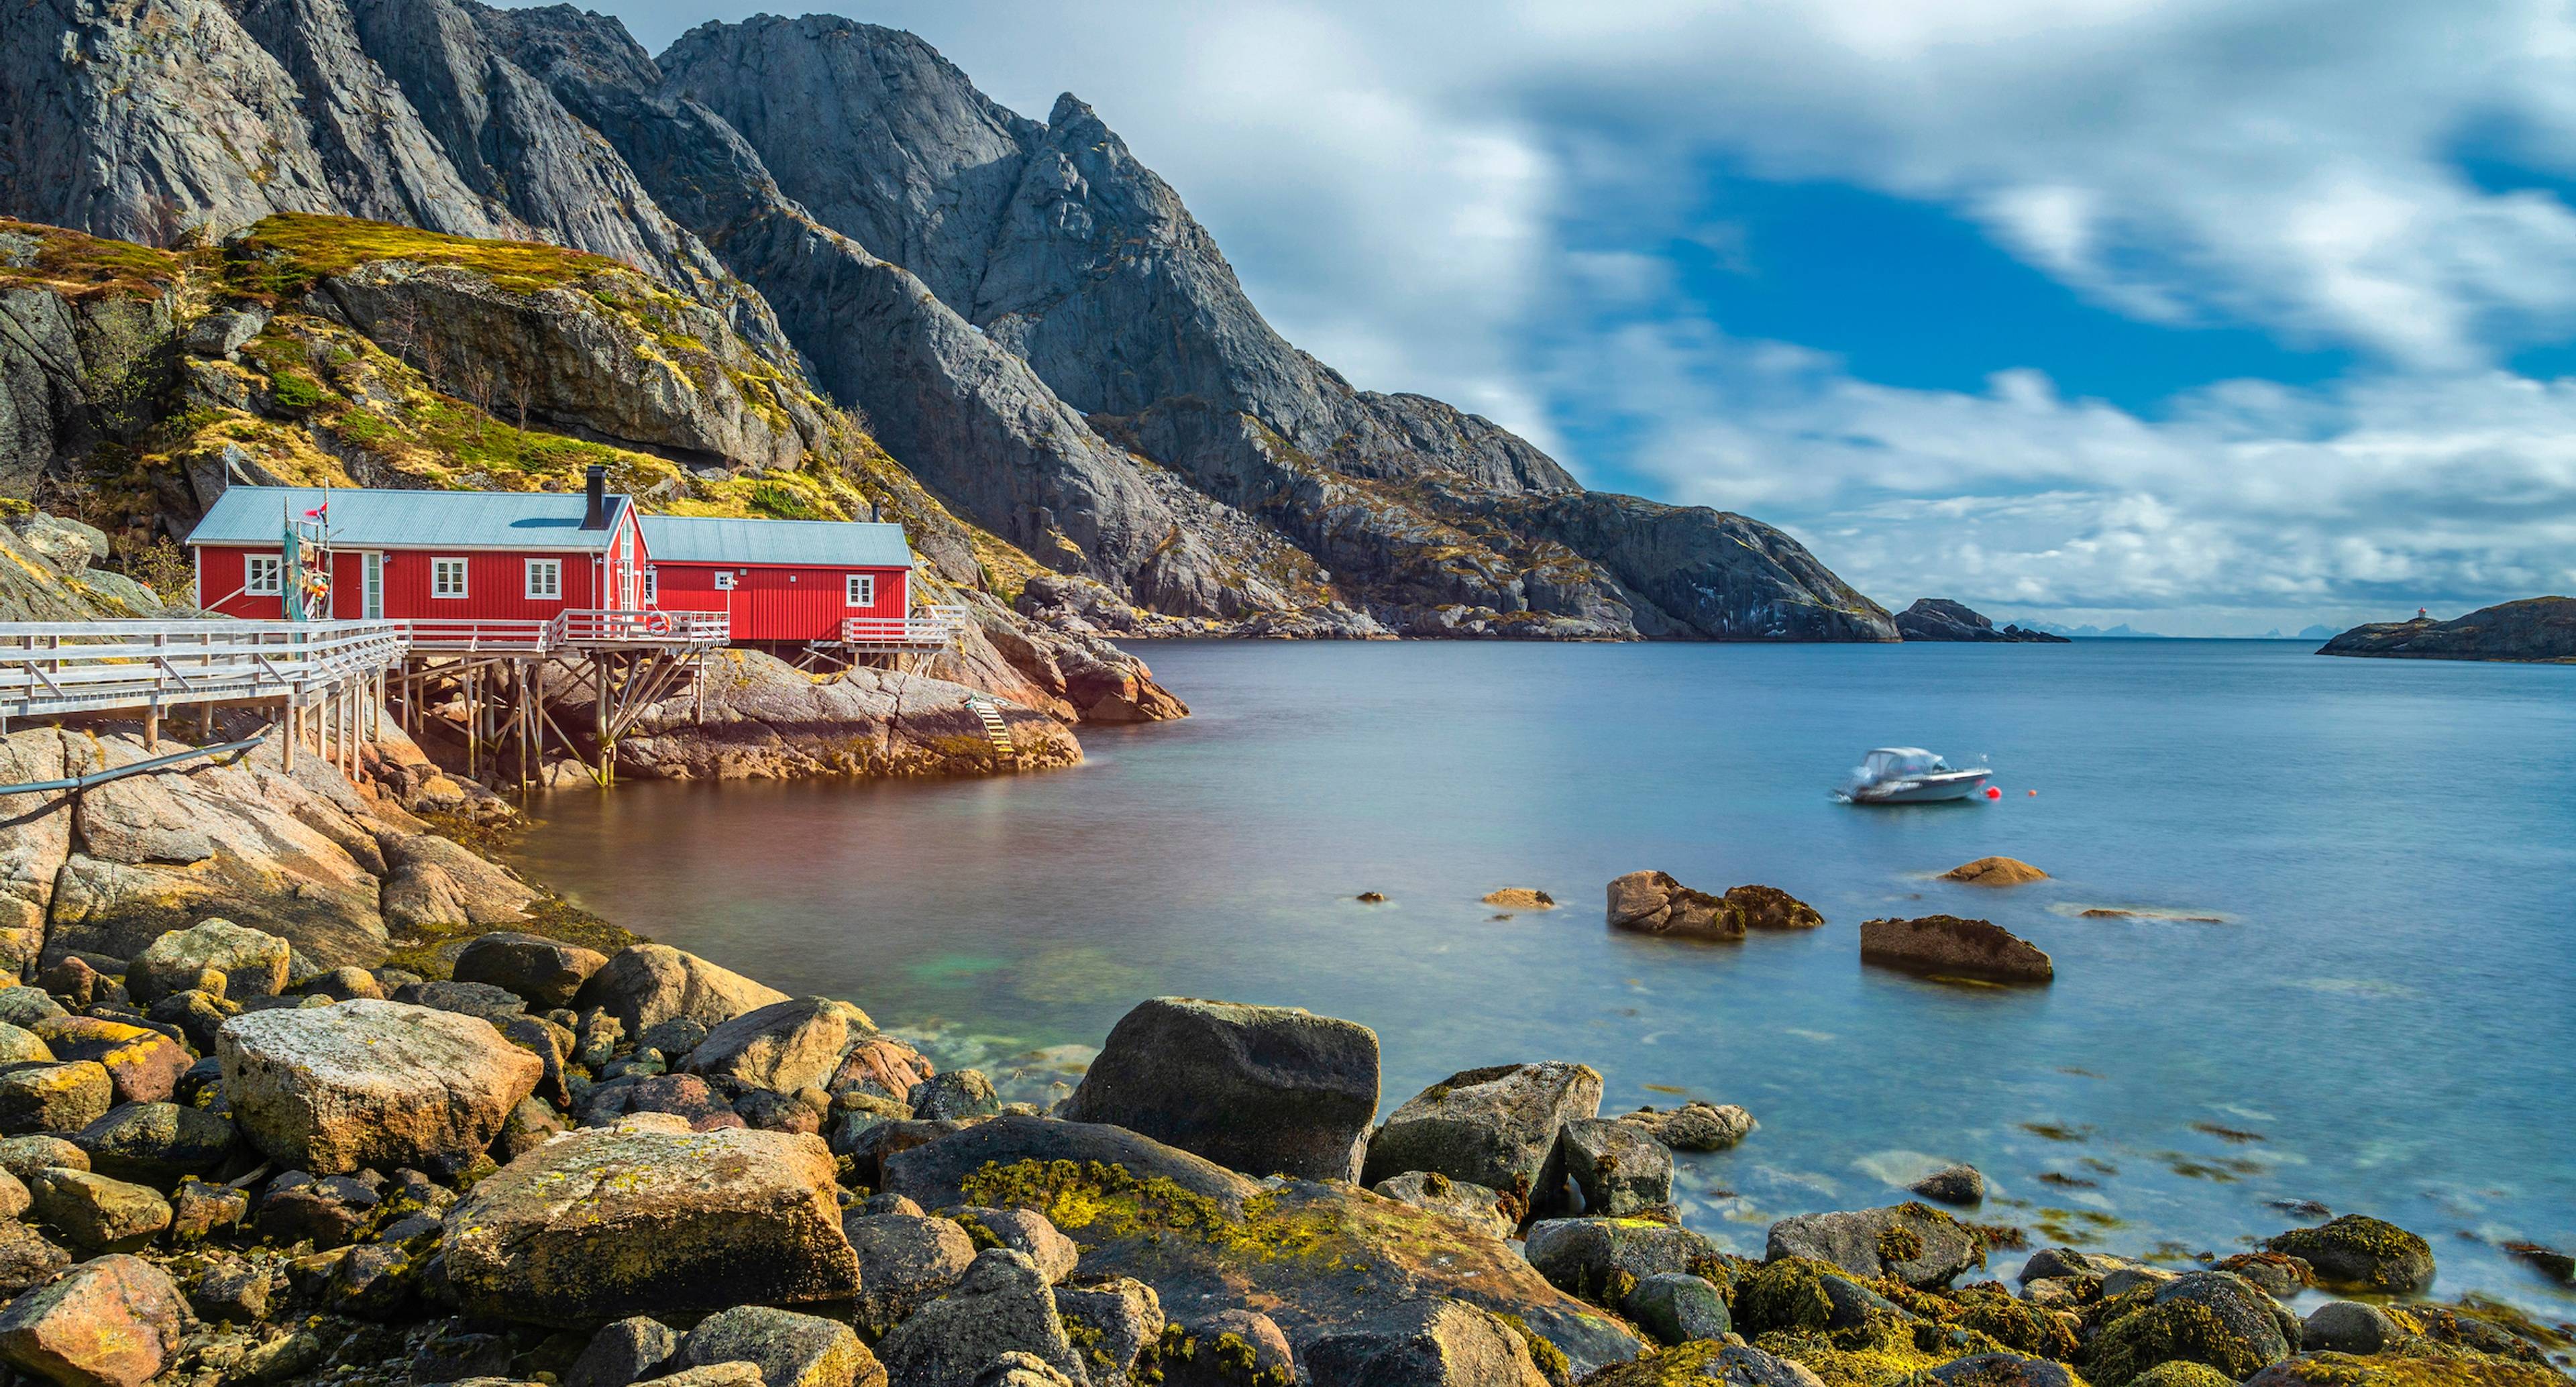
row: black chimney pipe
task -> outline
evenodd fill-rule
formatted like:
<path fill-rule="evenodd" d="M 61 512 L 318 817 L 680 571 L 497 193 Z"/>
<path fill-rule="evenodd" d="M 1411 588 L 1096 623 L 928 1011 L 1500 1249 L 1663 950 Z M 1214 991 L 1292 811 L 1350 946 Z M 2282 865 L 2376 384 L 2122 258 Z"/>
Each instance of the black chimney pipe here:
<path fill-rule="evenodd" d="M 586 468 L 586 512 L 581 528 L 585 530 L 601 530 L 607 527 L 605 488 L 606 466 L 593 463 Z"/>

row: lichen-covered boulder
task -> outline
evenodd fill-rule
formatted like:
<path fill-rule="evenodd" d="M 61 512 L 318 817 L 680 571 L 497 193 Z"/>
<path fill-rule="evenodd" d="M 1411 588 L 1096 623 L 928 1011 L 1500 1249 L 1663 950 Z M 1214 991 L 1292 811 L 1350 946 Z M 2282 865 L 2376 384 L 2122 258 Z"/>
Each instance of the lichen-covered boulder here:
<path fill-rule="evenodd" d="M 1318 1337 L 1304 1347 L 1298 1358 L 1314 1387 L 1548 1387 L 1524 1340 L 1492 1313 L 1453 1299 L 1408 1301 L 1379 1310 L 1359 1322 Z"/>
<path fill-rule="evenodd" d="M 726 1076 L 748 1087 L 782 1093 L 824 1085 L 834 1073 L 851 1039 L 847 1015 L 839 1005 L 821 997 L 772 1003 L 713 1026 L 689 1054 L 686 1067 L 697 1074 Z"/>
<path fill-rule="evenodd" d="M 66 1016 L 39 1021 L 29 1028 L 43 1040 L 59 1061 L 95 1061 L 107 1071 L 116 1103 L 164 1101 L 170 1097 L 178 1079 L 194 1061 L 185 1046 L 156 1030 L 90 1016 Z"/>
<path fill-rule="evenodd" d="M 1721 1336 L 1732 1331 L 1732 1320 L 1725 1300 L 1711 1280 L 1688 1272 L 1658 1272 L 1641 1277 L 1619 1303 L 1620 1312 L 1668 1346 Z"/>
<path fill-rule="evenodd" d="M 1531 1226 L 1523 1245 L 1528 1263 L 1560 1290 L 1597 1304 L 1616 1307 L 1639 1280 L 1658 1273 L 1691 1271 L 1719 1260 L 1719 1248 L 1701 1233 L 1648 1219 L 1587 1217 L 1543 1220 Z"/>
<path fill-rule="evenodd" d="M 2137 1307 L 2111 1313 L 2083 1354 L 2083 1368 L 2099 1387 L 2122 1387 L 2157 1364 L 2180 1359 L 2207 1365 L 2238 1381 L 2289 1356 L 2297 1342 L 2298 1320 L 2259 1289 L 2228 1272 L 2189 1272 L 2140 1295 Z"/>
<path fill-rule="evenodd" d="M 1800 1363 L 1754 1347 L 1711 1339 L 1689 1342 L 1637 1363 L 1619 1366 L 1584 1380 L 1583 1387 L 1672 1387 L 1679 1383 L 1694 1387 L 1826 1387 L 1825 1382 Z"/>
<path fill-rule="evenodd" d="M 70 1254 L 30 1227 L 13 1218 L 0 1221 L 0 1296 L 13 1296 L 54 1279 L 71 1261 Z"/>
<path fill-rule="evenodd" d="M 2089 1387 L 2085 1382 L 2062 1364 L 2047 1359 L 2009 1352 L 1967 1355 L 1929 1369 L 1908 1380 L 1909 1387 Z"/>
<path fill-rule="evenodd" d="M 57 1058 L 43 1040 L 31 1030 L 5 1022 L 0 1022 L 0 1065 L 16 1065 L 55 1062 Z"/>
<path fill-rule="evenodd" d="M 1400 1106 L 1370 1138 L 1362 1183 L 1372 1183 L 1410 1171 L 1431 1171 L 1501 1190 L 1542 1206 L 1563 1182 L 1563 1159 L 1558 1140 L 1566 1122 L 1598 1116 L 1603 1081 L 1597 1071 L 1579 1063 L 1547 1062 L 1481 1068 L 1454 1074 Z"/>
<path fill-rule="evenodd" d="M 1078 1382 L 1084 1378 L 1080 1355 L 1072 1344 L 1044 1275 L 1023 1255 L 1002 1247 L 981 1251 L 952 1293 L 923 1307 L 882 1340 L 877 1353 L 891 1379 L 908 1387 L 974 1387 L 983 1369 L 1006 1352 L 1028 1353 Z"/>
<path fill-rule="evenodd" d="M 0 1133 L 15 1135 L 76 1132 L 106 1114 L 115 1102 L 113 1082 L 106 1068 L 94 1061 L 81 1060 L 58 1063 L 36 1064 L 0 1073 Z"/>
<path fill-rule="evenodd" d="M 1666 872 L 1649 870 L 1628 873 L 1611 881 L 1607 889 L 1607 922 L 1612 929 L 1703 940 L 1739 940 L 1745 935 L 1743 921 L 1726 910 L 1723 899 L 1683 885 Z"/>
<path fill-rule="evenodd" d="M 859 1263 L 841 1229 L 833 1160 L 821 1140 L 807 1135 L 739 1129 L 702 1132 L 584 1129 L 549 1142 L 483 1180 L 445 1216 L 444 1254 L 449 1291 L 467 1312 L 566 1327 L 584 1327 L 633 1314 L 718 1308 L 750 1302 L 784 1304 L 850 1299 L 859 1289 Z"/>
<path fill-rule="evenodd" d="M 880 1337 L 925 1305 L 955 1287 L 975 1258 L 977 1248 L 956 1220 L 901 1213 L 846 1215 L 841 1226 L 859 1265 L 858 1318 L 871 1335 Z"/>
<path fill-rule="evenodd" d="M 249 1012 L 226 1023 L 217 1036 L 223 1091 L 243 1135 L 280 1164 L 327 1175 L 369 1166 L 454 1170 L 485 1150 L 519 1101 L 529 1096 L 545 1069 L 539 1058 L 509 1043 L 486 1020 L 389 1001 L 354 1000 L 330 1005 Z"/>
<path fill-rule="evenodd" d="M 1275 1321 L 1260 1312 L 1231 1306 L 1171 1324 L 1160 1346 L 1159 1365 L 1166 1387 L 1266 1387 L 1298 1381 L 1294 1353 L 1285 1334 Z"/>
<path fill-rule="evenodd" d="M 2298 1355 L 2270 1366 L 2246 1380 L 2244 1387 L 2565 1387 L 2568 1378 L 2545 1365 L 2471 1353 L 2456 1353 L 2433 1356 L 2390 1355 L 2360 1356 L 2328 1352 Z M 2182 1384 L 2151 1384 L 2142 1378 L 2132 1382 L 2129 1387 L 2186 1387 Z"/>
<path fill-rule="evenodd" d="M 188 1309 L 177 1287 L 163 1271 L 140 1258 L 116 1253 L 77 1266 L 52 1284 L 19 1297 L 0 1313 L 0 1359 L 62 1387 L 136 1387 L 158 1375 L 176 1354 Z"/>
<path fill-rule="evenodd" d="M 1258 1304 L 1295 1344 L 1353 1320 L 1369 1307 L 1420 1296 L 1449 1296 L 1521 1320 L 1586 1372 L 1636 1355 L 1640 1344 L 1621 1324 L 1556 1290 L 1508 1241 L 1484 1235 L 1458 1221 L 1334 1182 L 1257 1182 L 1123 1129 L 1006 1115 L 950 1134 L 886 1159 L 884 1188 L 932 1207 L 965 1204 L 1033 1208 L 1081 1245 L 1081 1272 L 1090 1277 L 1129 1277 L 1152 1286 L 1166 1307 Z"/>
<path fill-rule="evenodd" d="M 1365 1026 L 1292 1008 L 1162 997 L 1138 1004 L 1117 1023 L 1063 1111 L 1069 1120 L 1117 1124 L 1250 1175 L 1285 1174 L 1308 1179 L 1357 1179 L 1365 1135 L 1378 1107 L 1380 1062 L 1377 1036 Z"/>
<path fill-rule="evenodd" d="M 2338 1217 L 2321 1227 L 2289 1230 L 2266 1241 L 2267 1250 L 2301 1258 L 2310 1264 L 2319 1284 L 2331 1289 L 2400 1294 L 2420 1292 L 2431 1284 L 2437 1271 L 2430 1243 L 2412 1232 L 2369 1216 L 2353 1214 Z"/>
<path fill-rule="evenodd" d="M 1914 918 L 1865 920 L 1861 930 L 1861 957 L 1866 962 L 1925 974 L 1949 974 L 2019 983 L 2044 983 L 2053 979 L 2053 963 L 2046 953 L 1991 922 L 1943 915 Z"/>
<path fill-rule="evenodd" d="M 1061 1282 L 1075 1271 L 1079 1256 L 1078 1246 L 1035 1209 L 1016 1207 L 966 1206 L 941 1212 L 954 1220 L 977 1247 L 1001 1246 L 1027 1256 L 1051 1285 Z"/>
<path fill-rule="evenodd" d="M 1115 1278 L 1091 1284 L 1058 1286 L 1055 1293 L 1058 1310 L 1074 1342 L 1083 1349 L 1091 1387 L 1132 1387 L 1141 1359 L 1162 1340 L 1167 1320 L 1153 1287 L 1131 1278 Z"/>
<path fill-rule="evenodd" d="M 176 992 L 195 988 L 200 973 L 211 970 L 225 975 L 225 997 L 235 1002 L 279 994 L 286 989 L 292 952 L 287 939 L 220 919 L 210 919 L 187 929 L 162 934 L 133 958 L 124 977 L 128 993 L 137 1004 L 146 1005 Z"/>
<path fill-rule="evenodd" d="M 1983 1264 L 1983 1248 L 1973 1233 L 1949 1215 L 1917 1202 L 1889 1207 L 1794 1216 L 1771 1225 L 1764 1260 L 1801 1257 L 1830 1263 L 1863 1278 L 1889 1277 L 1920 1288 L 1945 1286 L 1964 1270 Z"/>
<path fill-rule="evenodd" d="M 476 936 L 459 952 L 450 974 L 455 981 L 498 986 L 545 1010 L 570 1006 L 584 984 L 609 961 L 605 954 L 567 942 L 525 933 L 503 931 Z"/>
<path fill-rule="evenodd" d="M 1381 1181 L 1371 1187 L 1373 1193 L 1411 1205 L 1457 1217 L 1493 1237 L 1510 1237 L 1517 1227 L 1519 1201 L 1508 1199 L 1490 1187 L 1453 1179 L 1437 1172 L 1409 1172 Z"/>
<path fill-rule="evenodd" d="M 767 1306 L 747 1305 L 723 1311 L 700 1322 L 683 1340 L 672 1366 L 680 1370 L 744 1361 L 755 1366 L 765 1387 L 886 1387 L 887 1372 L 847 1324 Z"/>
<path fill-rule="evenodd" d="M 766 1006 L 790 1000 L 786 994 L 678 949 L 656 944 L 638 944 L 614 955 L 582 985 L 575 1002 L 576 1010 L 597 1006 L 618 1018 L 629 1035 L 641 1035 L 647 1028 L 675 1017 L 686 1017 L 712 1027 Z"/>
<path fill-rule="evenodd" d="M 1672 1199 L 1673 1163 L 1672 1151 L 1636 1125 L 1613 1119 L 1587 1118 L 1567 1122 L 1560 1138 L 1566 1172 L 1583 1196 L 1587 1213 L 1616 1217 L 1636 1215 L 1669 1205 Z"/>

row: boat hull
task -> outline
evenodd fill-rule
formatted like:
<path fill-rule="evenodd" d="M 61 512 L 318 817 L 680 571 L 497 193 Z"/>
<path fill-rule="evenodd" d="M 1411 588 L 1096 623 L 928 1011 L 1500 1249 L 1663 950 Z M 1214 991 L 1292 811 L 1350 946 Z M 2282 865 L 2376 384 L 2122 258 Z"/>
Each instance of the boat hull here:
<path fill-rule="evenodd" d="M 1852 802 L 1860 804 L 1913 804 L 1954 801 L 1971 798 L 1981 791 L 1989 778 L 1989 772 L 1976 771 L 1921 777 L 1851 788 L 1846 795 Z"/>

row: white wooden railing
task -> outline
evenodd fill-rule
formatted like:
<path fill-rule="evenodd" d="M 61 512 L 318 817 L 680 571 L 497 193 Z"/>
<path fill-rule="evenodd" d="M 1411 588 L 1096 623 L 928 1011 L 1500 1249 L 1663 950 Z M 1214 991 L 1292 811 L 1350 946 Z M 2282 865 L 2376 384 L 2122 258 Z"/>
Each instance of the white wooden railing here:
<path fill-rule="evenodd" d="M 557 649 L 610 645 L 627 646 L 701 647 L 725 644 L 729 637 L 729 617 L 721 612 L 570 609 L 550 619 L 442 618 L 407 621 L 415 649 L 443 652 L 541 655 Z"/>
<path fill-rule="evenodd" d="M 409 642 L 403 622 L 350 620 L 301 623 L 253 621 L 104 621 L 61 623 L 0 623 L 0 718 L 44 716 L 122 708 L 148 708 L 287 696 L 301 701 L 384 671 L 399 661 Z"/>
<path fill-rule="evenodd" d="M 919 649 L 938 649 L 950 645 L 962 634 L 969 620 L 965 607 L 933 606 L 920 613 L 905 617 L 850 617 L 843 621 L 840 636 L 842 644 L 857 647 Z"/>

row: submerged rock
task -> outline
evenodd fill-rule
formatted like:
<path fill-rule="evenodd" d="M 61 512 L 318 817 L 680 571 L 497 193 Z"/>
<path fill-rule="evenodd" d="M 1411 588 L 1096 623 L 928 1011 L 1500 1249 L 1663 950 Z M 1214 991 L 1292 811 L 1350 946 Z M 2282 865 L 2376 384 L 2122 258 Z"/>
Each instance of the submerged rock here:
<path fill-rule="evenodd" d="M 548 1142 L 480 1183 L 445 1216 L 446 1281 L 458 1303 L 470 1312 L 564 1327 L 588 1326 L 630 1314 L 720 1308 L 749 1302 L 796 1303 L 850 1298 L 859 1288 L 858 1261 L 841 1229 L 832 1158 L 812 1136 L 738 1129 L 692 1133 L 587 1129 Z"/>
<path fill-rule="evenodd" d="M 1488 893 L 1480 899 L 1483 903 L 1511 910 L 1553 910 L 1558 904 L 1547 892 L 1528 888 L 1503 888 Z"/>
<path fill-rule="evenodd" d="M 1655 1140 L 1676 1151 L 1704 1152 L 1731 1149 L 1757 1126 L 1751 1114 L 1741 1106 L 1712 1104 L 1694 1099 L 1675 1109 L 1660 1111 L 1648 1107 L 1621 1116 L 1618 1120 L 1641 1128 Z"/>
<path fill-rule="evenodd" d="M 1154 998 L 1135 1007 L 1118 1022 L 1063 1110 L 1069 1120 L 1119 1125 L 1247 1174 L 1347 1180 L 1358 1179 L 1368 1127 L 1378 1108 L 1380 1063 L 1377 1036 L 1366 1027 L 1294 1008 L 1255 1006 L 1181 998 Z"/>
<path fill-rule="evenodd" d="M 1607 921 L 1611 928 L 1643 933 L 1712 940 L 1740 939 L 1745 931 L 1742 922 L 1725 910 L 1722 899 L 1684 886 L 1666 872 L 1649 870 L 1628 873 L 1613 880 L 1608 887 Z"/>
<path fill-rule="evenodd" d="M 1908 1186 L 1909 1191 L 1924 1198 L 1958 1206 L 1975 1205 L 1983 1200 L 1986 1190 L 1985 1178 L 1972 1165 L 1954 1164 L 1933 1172 Z"/>
<path fill-rule="evenodd" d="M 1925 973 L 1956 974 L 2015 982 L 2044 983 L 2053 979 L 2053 965 L 2047 954 L 1991 922 L 1941 915 L 1911 919 L 1880 919 L 1863 922 L 1860 953 L 1864 961 Z"/>
<path fill-rule="evenodd" d="M 489 1145 L 515 1106 L 533 1091 L 545 1068 L 539 1058 L 507 1042 L 488 1022 L 450 1012 L 392 1002 L 359 1000 L 321 1006 L 247 1013 L 226 1023 L 218 1035 L 224 1093 L 245 1136 L 280 1163 L 328 1175 L 372 1165 L 459 1168 Z"/>

